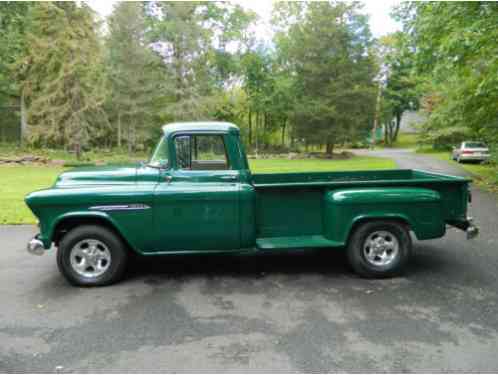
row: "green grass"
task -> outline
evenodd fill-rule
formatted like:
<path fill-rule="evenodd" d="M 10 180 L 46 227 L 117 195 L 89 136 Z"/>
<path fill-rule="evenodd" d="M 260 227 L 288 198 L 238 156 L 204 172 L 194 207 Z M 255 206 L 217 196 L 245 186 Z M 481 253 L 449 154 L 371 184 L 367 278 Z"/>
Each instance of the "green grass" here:
<path fill-rule="evenodd" d="M 396 148 L 400 148 L 413 149 L 418 147 L 418 137 L 416 134 L 400 133 L 399 133 L 396 141 L 393 145 L 392 147 Z"/>
<path fill-rule="evenodd" d="M 60 167 L 31 165 L 31 166 L 6 165 L 0 167 L 0 224 L 14 224 L 35 223 L 36 219 L 24 203 L 24 197 L 29 192 L 51 186 L 55 180 L 56 176 L 64 170 Z M 395 168 L 395 163 L 390 159 L 367 157 L 354 157 L 347 160 L 328 160 L 310 159 L 298 160 L 276 159 L 250 160 L 251 169 L 256 173 L 273 172 L 291 172 L 353 170 L 384 169 Z"/>
<path fill-rule="evenodd" d="M 249 160 L 251 170 L 255 173 L 290 172 L 323 171 L 338 171 L 378 169 L 389 169 L 396 168 L 396 164 L 391 159 L 372 157 L 362 157 L 358 156 L 350 159 L 342 160 L 310 159 L 253 159 Z"/>
<path fill-rule="evenodd" d="M 47 187 L 53 184 L 57 175 L 63 170 L 59 167 L 31 166 L 0 166 L 0 224 L 11 224 L 32 223 L 36 222 L 35 218 L 24 203 L 24 196 L 31 191 Z"/>
<path fill-rule="evenodd" d="M 489 191 L 498 192 L 498 166 L 491 164 L 480 164 L 472 162 L 462 163 L 458 163 L 451 159 L 451 152 L 447 151 L 441 151 L 429 150 L 429 153 L 424 149 L 420 150 L 417 150 L 417 153 L 425 154 L 438 159 L 446 161 L 453 164 L 458 165 L 471 174 L 472 174 L 475 184 Z"/>

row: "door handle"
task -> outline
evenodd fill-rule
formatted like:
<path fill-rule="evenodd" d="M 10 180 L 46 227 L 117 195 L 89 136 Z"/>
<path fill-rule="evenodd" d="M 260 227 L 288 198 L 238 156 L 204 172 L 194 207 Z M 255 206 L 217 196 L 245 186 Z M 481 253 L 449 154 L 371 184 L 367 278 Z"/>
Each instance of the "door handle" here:
<path fill-rule="evenodd" d="M 224 180 L 234 181 L 237 180 L 237 176 L 233 175 L 228 175 L 226 176 L 222 176 L 221 179 Z"/>
<path fill-rule="evenodd" d="M 171 183 L 172 179 L 172 176 L 168 175 L 166 175 L 165 177 L 164 175 L 164 179 L 167 183 Z"/>

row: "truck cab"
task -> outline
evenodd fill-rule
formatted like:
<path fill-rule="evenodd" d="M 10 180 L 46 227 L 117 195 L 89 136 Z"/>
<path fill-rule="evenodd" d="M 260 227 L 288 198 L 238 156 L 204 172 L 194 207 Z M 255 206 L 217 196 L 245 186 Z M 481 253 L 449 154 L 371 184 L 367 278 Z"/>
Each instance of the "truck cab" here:
<path fill-rule="evenodd" d="M 68 281 L 76 285 L 105 285 L 117 281 L 122 275 L 130 253 L 148 256 L 179 254 L 201 254 L 224 253 L 255 254 L 319 248 L 345 250 L 355 271 L 363 277 L 385 277 L 399 274 L 408 261 L 411 251 L 413 236 L 420 240 L 443 237 L 448 224 L 467 232 L 468 237 L 474 237 L 479 232 L 467 215 L 470 192 L 468 179 L 415 170 L 378 170 L 347 172 L 272 173 L 260 174 L 251 173 L 238 128 L 234 124 L 217 122 L 171 123 L 163 127 L 163 134 L 150 160 L 140 165 L 81 168 L 62 173 L 51 188 L 31 193 L 26 198 L 27 204 L 40 221 L 40 232 L 27 246 L 31 253 L 42 254 L 55 244 L 59 269 Z"/>

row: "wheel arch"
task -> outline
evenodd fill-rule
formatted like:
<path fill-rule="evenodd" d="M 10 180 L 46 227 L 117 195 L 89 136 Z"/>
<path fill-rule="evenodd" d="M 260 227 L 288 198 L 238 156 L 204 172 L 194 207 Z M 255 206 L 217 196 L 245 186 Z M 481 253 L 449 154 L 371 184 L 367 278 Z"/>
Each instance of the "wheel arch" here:
<path fill-rule="evenodd" d="M 137 252 L 135 248 L 134 248 L 123 234 L 122 230 L 116 222 L 111 217 L 104 213 L 80 212 L 82 213 L 72 213 L 61 216 L 54 222 L 51 237 L 51 242 L 58 246 L 63 237 L 71 230 L 79 226 L 86 225 L 96 225 L 104 227 L 110 230 L 118 236 L 130 251 Z"/>
<path fill-rule="evenodd" d="M 393 215 L 364 215 L 358 216 L 353 220 L 348 232 L 347 243 L 349 243 L 351 237 L 356 230 L 362 225 L 368 222 L 378 221 L 382 221 L 395 222 L 404 225 L 408 231 L 413 230 L 413 224 L 411 220 L 407 216 L 400 214 L 395 214 Z"/>

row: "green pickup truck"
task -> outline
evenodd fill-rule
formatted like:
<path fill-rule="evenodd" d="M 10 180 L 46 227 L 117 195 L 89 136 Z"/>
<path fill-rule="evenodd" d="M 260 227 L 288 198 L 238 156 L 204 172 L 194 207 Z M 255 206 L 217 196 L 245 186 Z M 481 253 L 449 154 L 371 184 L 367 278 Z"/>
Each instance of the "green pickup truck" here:
<path fill-rule="evenodd" d="M 345 249 L 353 269 L 363 277 L 388 277 L 399 273 L 407 263 L 412 248 L 410 230 L 418 240 L 442 238 L 448 225 L 464 230 L 470 239 L 479 233 L 466 214 L 470 195 L 468 179 L 416 170 L 376 170 L 352 172 L 331 172 L 251 174 L 237 126 L 229 123 L 215 122 L 171 123 L 163 127 L 163 134 L 149 162 L 131 166 L 84 167 L 62 173 L 51 188 L 30 193 L 24 200 L 39 220 L 40 232 L 28 244 L 29 253 L 40 255 L 53 246 L 57 247 L 57 264 L 62 274 L 74 285 L 98 286 L 116 282 L 122 275 L 131 252 L 145 256 L 173 254 L 251 253 L 282 252 L 294 249 L 334 248 Z"/>

